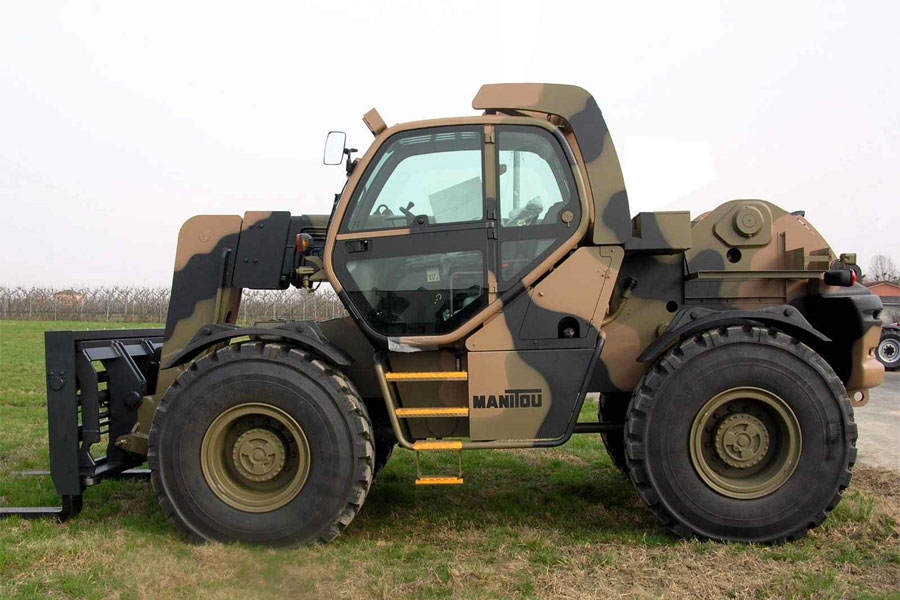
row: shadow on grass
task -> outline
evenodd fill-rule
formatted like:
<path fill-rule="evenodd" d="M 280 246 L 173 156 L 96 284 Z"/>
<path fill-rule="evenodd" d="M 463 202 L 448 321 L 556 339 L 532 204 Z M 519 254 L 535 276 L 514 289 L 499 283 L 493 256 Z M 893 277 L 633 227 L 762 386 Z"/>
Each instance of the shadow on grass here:
<path fill-rule="evenodd" d="M 575 541 L 593 541 L 606 538 L 653 538 L 650 543 L 673 542 L 674 538 L 666 535 L 640 500 L 628 480 L 603 457 L 602 461 L 573 463 L 562 458 L 579 458 L 578 454 L 567 455 L 567 449 L 535 450 L 513 452 L 491 451 L 474 452 L 464 455 L 465 485 L 459 486 L 422 487 L 414 485 L 415 469 L 411 453 L 403 452 L 392 461 L 376 481 L 353 529 L 363 534 L 384 535 L 406 529 L 409 534 L 420 535 L 423 527 L 432 524 L 444 530 L 466 530 L 498 527 L 560 533 Z M 413 523 L 412 527 L 404 527 L 403 523 Z"/>
<path fill-rule="evenodd" d="M 675 538 L 665 534 L 634 492 L 629 481 L 610 464 L 603 451 L 584 443 L 551 450 L 503 451 L 474 451 L 463 454 L 465 485 L 426 487 L 415 485 L 415 464 L 412 452 L 399 450 L 373 484 L 363 509 L 340 539 L 342 543 L 375 539 L 394 540 L 408 536 L 423 541 L 435 541 L 450 534 L 483 530 L 528 530 L 540 535 L 557 532 L 574 542 L 628 539 L 653 545 L 675 543 Z M 101 527 L 119 528 L 145 536 L 178 538 L 177 532 L 162 511 L 149 481 L 106 481 L 85 491 L 83 512 L 64 526 L 73 532 Z M 53 502 L 52 485 L 47 476 L 39 481 L 27 478 L 13 478 L 14 485 L 3 493 L 5 501 Z M 438 473 L 456 472 L 455 456 L 428 466 Z"/>

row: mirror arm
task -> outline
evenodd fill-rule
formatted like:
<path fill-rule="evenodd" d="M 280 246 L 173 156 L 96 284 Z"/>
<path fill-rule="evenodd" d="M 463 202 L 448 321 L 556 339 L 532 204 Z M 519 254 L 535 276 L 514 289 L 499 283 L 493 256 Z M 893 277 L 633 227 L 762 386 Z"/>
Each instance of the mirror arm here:
<path fill-rule="evenodd" d="M 352 161 L 352 153 L 359 151 L 354 148 L 345 148 L 343 151 L 346 156 L 346 174 L 348 178 L 351 175 L 355 167 L 356 163 Z"/>

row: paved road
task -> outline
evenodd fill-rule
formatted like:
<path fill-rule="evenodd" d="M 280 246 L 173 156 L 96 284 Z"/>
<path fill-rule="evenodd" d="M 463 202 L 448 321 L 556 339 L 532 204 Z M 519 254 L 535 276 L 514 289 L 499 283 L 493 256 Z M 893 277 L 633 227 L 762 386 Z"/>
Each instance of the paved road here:
<path fill-rule="evenodd" d="M 900 471 L 900 371 L 886 372 L 884 383 L 871 391 L 869 403 L 865 406 L 855 410 L 855 420 L 859 424 L 858 459 L 863 464 L 894 469 Z"/>

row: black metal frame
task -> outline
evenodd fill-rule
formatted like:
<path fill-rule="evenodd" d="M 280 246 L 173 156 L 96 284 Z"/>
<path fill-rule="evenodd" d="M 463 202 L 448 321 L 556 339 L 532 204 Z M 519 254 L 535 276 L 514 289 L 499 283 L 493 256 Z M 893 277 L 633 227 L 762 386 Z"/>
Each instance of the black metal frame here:
<path fill-rule="evenodd" d="M 129 452 L 115 445 L 117 438 L 130 432 L 137 418 L 137 412 L 143 397 L 155 391 L 164 329 L 136 329 L 108 331 L 69 331 L 47 332 L 45 336 L 48 423 L 50 456 L 50 473 L 57 492 L 61 497 L 61 507 L 0 507 L 0 518 L 19 515 L 25 518 L 52 517 L 62 521 L 81 512 L 83 490 L 107 477 L 146 477 L 147 471 L 134 469 L 144 462 L 145 456 Z M 90 447 L 100 442 L 104 433 L 110 437 L 105 456 L 94 458 Z"/>

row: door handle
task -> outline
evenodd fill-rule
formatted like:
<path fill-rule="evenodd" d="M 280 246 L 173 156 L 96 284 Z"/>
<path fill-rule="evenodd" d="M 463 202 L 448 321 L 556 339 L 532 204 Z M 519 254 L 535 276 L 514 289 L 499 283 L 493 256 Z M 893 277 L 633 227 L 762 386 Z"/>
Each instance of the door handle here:
<path fill-rule="evenodd" d="M 365 239 L 363 240 L 351 240 L 345 242 L 345 250 L 347 254 L 354 253 L 366 252 L 369 250 L 370 240 Z"/>

